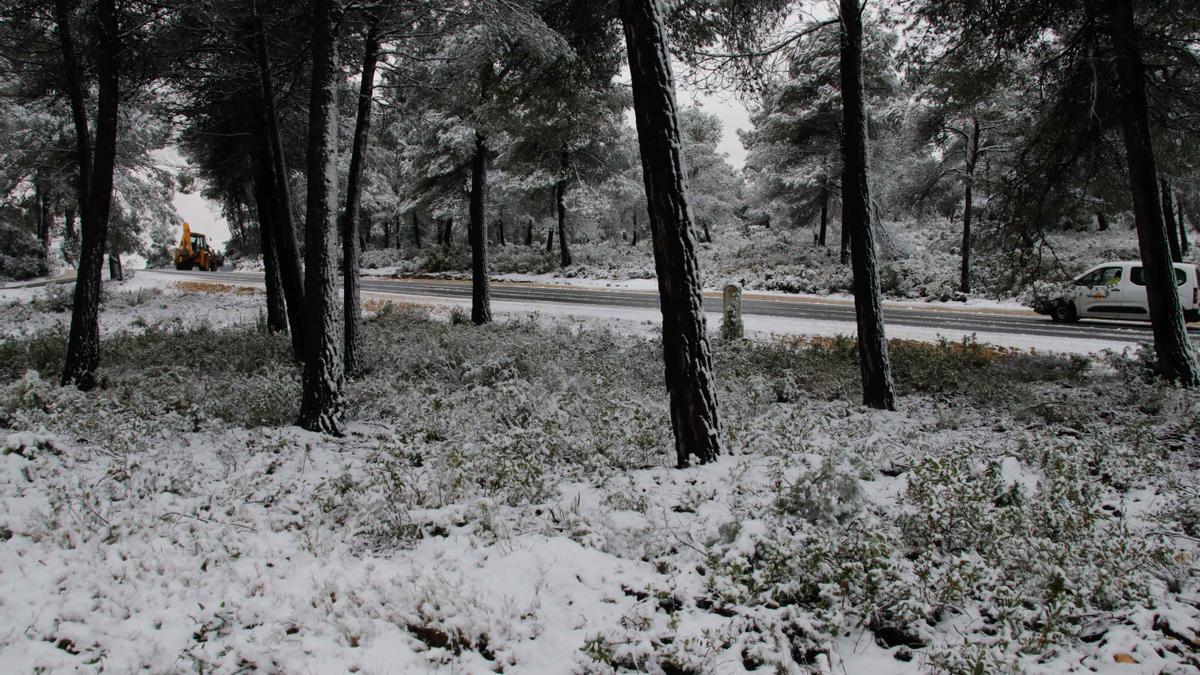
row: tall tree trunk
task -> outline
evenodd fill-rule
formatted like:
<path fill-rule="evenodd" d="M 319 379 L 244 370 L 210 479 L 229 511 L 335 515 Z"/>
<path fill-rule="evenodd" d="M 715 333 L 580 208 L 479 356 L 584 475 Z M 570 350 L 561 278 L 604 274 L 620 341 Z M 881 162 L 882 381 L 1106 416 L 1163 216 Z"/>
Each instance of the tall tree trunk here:
<path fill-rule="evenodd" d="M 505 231 L 504 219 L 502 217 L 496 220 L 496 227 L 500 246 L 506 246 Z"/>
<path fill-rule="evenodd" d="M 452 237 L 453 219 L 451 218 L 443 220 L 442 244 L 448 247 L 452 245 Z"/>
<path fill-rule="evenodd" d="M 1108 222 L 1107 217 L 1102 211 L 1097 211 L 1096 214 L 1097 230 L 1101 232 L 1108 230 L 1109 226 Z"/>
<path fill-rule="evenodd" d="M 49 193 L 44 187 L 41 181 L 35 181 L 35 194 L 38 207 L 38 236 L 41 247 L 40 255 L 43 263 L 48 268 L 50 253 L 50 246 L 52 223 L 52 216 L 50 212 Z"/>
<path fill-rule="evenodd" d="M 283 308 L 290 331 L 293 359 L 297 362 L 303 362 L 307 347 L 304 335 L 304 300 L 303 273 L 300 267 L 299 253 L 289 210 L 281 211 L 281 203 L 291 200 L 278 194 L 280 182 L 275 174 L 277 165 L 269 138 L 268 124 L 265 112 L 258 121 L 258 131 L 254 140 L 256 183 L 256 201 L 259 211 L 260 225 L 264 230 L 265 238 L 272 243 L 273 255 L 284 301 L 276 303 L 276 310 Z M 268 314 L 270 317 L 270 298 L 268 294 Z"/>
<path fill-rule="evenodd" d="M 119 61 L 121 45 L 115 0 L 97 0 L 95 10 L 97 37 L 96 48 L 96 78 L 98 88 L 94 156 L 89 141 L 81 68 L 75 53 L 75 44 L 70 32 L 70 11 L 66 0 L 56 0 L 55 13 L 68 91 L 77 138 L 76 157 L 80 171 L 77 184 L 82 240 L 67 351 L 62 379 L 63 384 L 74 384 L 84 390 L 94 387 L 100 354 L 99 313 L 102 268 L 105 244 L 107 240 L 116 153 L 119 103 Z"/>
<path fill-rule="evenodd" d="M 637 215 L 635 210 L 633 215 L 632 232 L 632 241 L 631 245 L 636 247 L 639 241 L 639 228 Z"/>
<path fill-rule="evenodd" d="M 1187 334 L 1174 276 L 1169 240 L 1164 221 L 1148 115 L 1144 70 L 1131 0 L 1106 0 L 1109 24 L 1115 44 L 1120 99 L 1119 106 L 1141 259 L 1146 279 L 1146 287 L 1159 375 L 1189 387 L 1200 385 L 1195 354 Z"/>
<path fill-rule="evenodd" d="M 525 239 L 525 247 L 533 247 L 533 234 L 534 222 L 532 217 L 529 217 L 527 224 Z"/>
<path fill-rule="evenodd" d="M 546 248 L 546 252 L 548 253 L 552 252 L 553 248 L 554 234 L 554 229 L 548 229 L 547 232 Z"/>
<path fill-rule="evenodd" d="M 119 254 L 111 251 L 108 255 L 110 278 L 111 281 L 123 281 L 123 265 Z"/>
<path fill-rule="evenodd" d="M 892 379 L 890 361 L 884 328 L 879 278 L 870 208 L 869 179 L 869 154 L 866 109 L 863 81 L 862 46 L 862 8 L 859 0 L 840 0 L 841 34 L 840 64 L 843 111 L 843 147 L 842 210 L 843 232 L 849 232 L 858 335 L 860 367 L 864 404 L 875 408 L 895 410 L 896 395 Z"/>
<path fill-rule="evenodd" d="M 980 127 L 978 119 L 972 119 L 972 131 L 967 152 L 963 182 L 964 194 L 964 204 L 962 242 L 962 251 L 960 277 L 960 291 L 968 295 L 971 291 L 971 256 L 972 246 L 973 190 L 979 150 L 980 134 Z"/>
<path fill-rule="evenodd" d="M 469 237 L 472 250 L 472 301 L 471 318 L 474 325 L 481 325 L 492 321 L 490 302 L 490 289 L 485 226 L 485 204 L 487 184 L 487 149 L 485 139 L 477 132 L 475 138 L 475 148 L 472 166 L 470 201 L 469 208 L 470 212 Z"/>
<path fill-rule="evenodd" d="M 73 250 L 69 250 L 69 242 L 75 241 L 78 237 L 76 226 L 76 205 L 68 205 L 65 211 L 64 217 L 63 234 L 63 244 L 62 246 L 64 258 L 68 265 L 76 268 L 78 261 L 78 256 Z"/>
<path fill-rule="evenodd" d="M 1190 250 L 1190 240 L 1185 222 L 1184 206 L 1182 194 L 1177 192 L 1175 196 L 1177 207 L 1176 209 L 1181 250 L 1184 255 L 1188 254 Z"/>
<path fill-rule="evenodd" d="M 361 342 L 358 329 L 361 318 L 361 298 L 359 278 L 360 252 L 359 211 L 362 179 L 369 133 L 376 65 L 379 57 L 380 42 L 377 19 L 372 15 L 366 32 L 356 119 L 347 187 L 346 201 L 341 224 L 343 268 L 344 351 L 343 356 L 345 373 L 351 378 L 359 372 L 358 354 Z"/>
<path fill-rule="evenodd" d="M 300 362 L 305 361 L 308 342 L 305 332 L 304 306 L 305 282 L 292 207 L 291 190 L 276 106 L 274 85 L 266 39 L 266 30 L 261 14 L 254 15 L 253 52 L 258 73 L 262 131 L 256 149 L 270 168 L 272 205 L 271 234 L 275 241 L 276 254 L 285 295 L 294 358 Z"/>
<path fill-rule="evenodd" d="M 823 183 L 821 190 L 821 206 L 819 232 L 817 244 L 824 248 L 827 244 L 827 233 L 829 202 L 829 189 L 827 184 Z"/>
<path fill-rule="evenodd" d="M 267 310 L 267 329 L 269 333 L 288 333 L 287 311 L 282 279 L 275 244 L 271 237 L 266 237 L 263 243 L 264 269 L 264 280 L 266 292 Z"/>
<path fill-rule="evenodd" d="M 1160 196 L 1162 207 L 1164 225 L 1167 231 L 1171 258 L 1173 262 L 1182 262 L 1183 251 L 1179 236 L 1180 230 L 1176 223 L 1169 181 L 1165 178 L 1160 177 L 1159 182 L 1161 192 Z"/>
<path fill-rule="evenodd" d="M 845 215 L 843 212 L 843 221 L 840 230 L 840 243 L 839 260 L 840 264 L 845 265 L 849 264 L 850 260 L 850 233 L 845 224 Z"/>
<path fill-rule="evenodd" d="M 266 289 L 267 315 L 267 330 L 272 333 L 288 331 L 288 315 L 275 235 L 273 231 L 275 224 L 273 185 L 274 180 L 272 175 L 267 144 L 261 137 L 256 140 L 255 151 L 253 155 L 254 183 L 254 195 L 257 211 L 264 266 L 264 281 Z M 295 355 L 295 343 L 293 349 Z"/>
<path fill-rule="evenodd" d="M 700 463 L 713 462 L 721 452 L 721 433 L 714 371 L 702 304 L 702 287 L 696 252 L 697 247 L 683 161 L 670 54 L 660 6 L 657 0 L 619 0 L 620 17 L 624 28 L 631 74 L 636 122 L 663 319 L 663 354 L 678 467 L 687 467 L 693 457 Z"/>
<path fill-rule="evenodd" d="M 413 229 L 413 239 L 416 249 L 422 249 L 420 224 L 417 212 L 414 210 L 411 217 Z"/>
<path fill-rule="evenodd" d="M 266 293 L 267 315 L 267 329 L 269 333 L 288 332 L 287 310 L 282 278 L 280 271 L 275 241 L 270 232 L 270 225 L 263 223 L 262 206 L 260 202 L 260 228 L 264 266 L 264 281 Z"/>
<path fill-rule="evenodd" d="M 560 151 L 560 171 L 558 180 L 556 184 L 556 206 L 560 255 L 560 263 L 563 268 L 570 266 L 573 262 L 565 227 L 566 218 L 565 195 L 567 187 L 567 172 L 569 168 L 569 152 L 564 144 Z"/>
<path fill-rule="evenodd" d="M 337 27 L 340 16 L 334 0 L 315 0 L 313 11 L 312 61 L 307 152 L 307 187 L 305 237 L 306 280 L 305 299 L 306 340 L 307 344 L 299 425 L 308 430 L 341 434 L 345 407 L 343 362 L 341 352 L 343 345 L 342 322 L 336 297 L 337 213 L 337 88 L 339 73 L 337 55 Z"/>

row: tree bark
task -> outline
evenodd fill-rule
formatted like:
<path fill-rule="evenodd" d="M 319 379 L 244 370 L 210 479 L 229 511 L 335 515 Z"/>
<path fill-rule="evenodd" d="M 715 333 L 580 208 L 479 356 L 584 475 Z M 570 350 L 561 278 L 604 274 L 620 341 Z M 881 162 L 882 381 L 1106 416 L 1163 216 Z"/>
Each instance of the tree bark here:
<path fill-rule="evenodd" d="M 270 150 L 260 134 L 253 154 L 254 184 L 254 194 L 257 211 L 264 266 L 264 279 L 266 290 L 267 314 L 267 329 L 269 333 L 288 332 L 288 315 L 286 301 L 275 236 L 273 182 L 270 161 L 266 155 Z M 295 355 L 295 343 L 293 349 Z"/>
<path fill-rule="evenodd" d="M 1159 177 L 1160 193 L 1164 223 L 1167 233 L 1172 262 L 1183 262 L 1183 252 L 1179 235 L 1180 231 L 1175 218 L 1169 181 L 1165 178 Z"/>
<path fill-rule="evenodd" d="M 534 218 L 530 217 L 527 223 L 525 238 L 525 246 L 529 247 L 533 247 L 533 232 L 534 224 L 533 219 Z"/>
<path fill-rule="evenodd" d="M 849 264 L 850 260 L 850 234 L 845 224 L 844 213 L 843 214 L 843 222 L 840 231 L 840 245 L 839 260 L 840 264 L 845 265 Z"/>
<path fill-rule="evenodd" d="M 38 236 L 41 247 L 40 253 L 43 264 L 48 267 L 50 255 L 50 247 L 52 220 L 49 201 L 49 193 L 44 187 L 41 181 L 35 181 L 35 196 L 38 206 Z"/>
<path fill-rule="evenodd" d="M 74 384 L 84 390 L 95 387 L 100 355 L 99 308 L 104 250 L 107 241 L 117 141 L 119 100 L 119 62 L 121 45 L 115 0 L 97 0 L 95 10 L 97 36 L 96 55 L 97 104 L 94 155 L 89 141 L 81 67 L 76 57 L 74 40 L 71 35 L 69 9 L 65 0 L 56 0 L 56 20 L 76 134 L 79 173 L 77 185 L 81 225 L 81 250 L 62 384 Z"/>
<path fill-rule="evenodd" d="M 828 185 L 822 183 L 821 196 L 821 204 L 820 221 L 817 244 L 824 248 L 827 244 L 827 231 L 829 203 L 829 190 Z"/>
<path fill-rule="evenodd" d="M 1176 209 L 1181 250 L 1184 255 L 1188 254 L 1190 250 L 1190 240 L 1185 222 L 1184 205 L 1182 194 L 1177 192 L 1175 196 L 1177 207 Z"/>
<path fill-rule="evenodd" d="M 884 328 L 879 278 L 870 208 L 869 179 L 869 154 L 866 109 L 863 81 L 862 46 L 862 9 L 859 0 L 840 0 L 841 35 L 840 64 L 843 111 L 843 146 L 842 211 L 843 231 L 849 234 L 858 335 L 860 368 L 864 404 L 875 408 L 895 410 L 896 395 L 892 379 L 890 361 Z"/>
<path fill-rule="evenodd" d="M 315 0 L 313 11 L 312 61 L 307 152 L 307 186 L 305 238 L 306 284 L 305 292 L 306 354 L 299 425 L 308 430 L 341 434 L 345 407 L 342 350 L 343 337 L 340 312 L 335 298 L 337 239 L 337 88 L 339 74 L 337 56 L 337 29 L 339 13 L 334 0 Z"/>
<path fill-rule="evenodd" d="M 1145 89 L 1145 76 L 1131 0 L 1106 0 L 1109 25 L 1114 40 L 1119 89 L 1119 107 L 1134 208 L 1134 216 L 1145 279 L 1159 375 L 1188 387 L 1200 386 L 1195 354 L 1186 332 L 1184 319 L 1175 282 L 1170 248 L 1159 191 Z"/>
<path fill-rule="evenodd" d="M 270 240 L 275 270 L 279 279 L 282 298 L 274 303 L 275 311 L 282 310 L 289 326 L 293 357 L 296 362 L 302 362 L 307 347 L 304 340 L 304 301 L 303 274 L 300 266 L 299 253 L 289 213 L 281 212 L 280 206 L 283 199 L 278 195 L 279 181 L 275 174 L 277 163 L 274 158 L 269 137 L 268 125 L 265 112 L 260 118 L 254 141 L 256 202 L 259 213 L 260 227 L 263 231 L 264 241 Z M 271 324 L 271 298 L 268 292 L 268 323 Z M 264 257 L 264 273 L 268 271 Z"/>
<path fill-rule="evenodd" d="M 1096 214 L 1097 230 L 1101 232 L 1108 230 L 1109 226 L 1108 222 L 1107 217 L 1102 211 L 1097 211 Z"/>
<path fill-rule="evenodd" d="M 569 168 L 569 153 L 564 144 L 560 152 L 560 173 L 556 188 L 556 204 L 560 258 L 560 265 L 564 268 L 569 266 L 573 263 L 565 227 L 566 218 L 565 195 L 567 187 L 567 172 Z"/>
<path fill-rule="evenodd" d="M 270 231 L 275 243 L 275 250 L 286 301 L 286 309 L 290 326 L 294 360 L 304 362 L 308 342 L 304 332 L 305 283 L 292 208 L 291 191 L 275 100 L 275 91 L 266 40 L 266 31 L 261 15 L 257 13 L 254 18 L 254 42 L 253 47 L 259 80 L 261 115 L 261 131 L 255 148 L 269 169 L 271 206 Z"/>
<path fill-rule="evenodd" d="M 63 233 L 63 247 L 62 245 L 64 259 L 69 266 L 76 267 L 78 262 L 77 257 L 73 251 L 68 251 L 69 247 L 67 243 L 73 241 L 77 238 L 76 221 L 76 211 L 77 207 L 73 205 L 69 205 L 66 209 L 64 216 Z"/>
<path fill-rule="evenodd" d="M 452 245 L 452 237 L 453 219 L 446 219 L 443 221 L 442 244 L 448 247 Z"/>
<path fill-rule="evenodd" d="M 275 244 L 268 232 L 262 238 L 262 243 L 264 266 L 264 277 L 267 307 L 267 329 L 269 333 L 286 333 L 288 329 L 286 304 Z"/>
<path fill-rule="evenodd" d="M 417 249 L 421 249 L 422 247 L 420 225 L 417 213 L 415 209 L 412 213 L 411 217 L 413 229 L 413 238 L 414 244 Z"/>
<path fill-rule="evenodd" d="M 499 242 L 500 246 L 506 246 L 505 229 L 504 221 L 503 217 L 496 220 L 496 225 Z"/>
<path fill-rule="evenodd" d="M 110 273 L 110 281 L 123 281 L 123 265 L 119 254 L 111 251 L 108 256 L 109 269 Z"/>
<path fill-rule="evenodd" d="M 546 251 L 548 253 L 552 252 L 553 248 L 554 234 L 554 230 L 552 229 L 547 230 Z"/>
<path fill-rule="evenodd" d="M 347 376 L 352 377 L 359 372 L 358 354 L 361 342 L 358 329 L 361 318 L 361 297 L 359 280 L 360 250 L 359 214 L 362 178 L 369 134 L 376 65 L 379 57 L 380 42 L 377 20 L 372 16 L 367 27 L 355 124 L 345 207 L 342 217 L 341 230 L 343 255 L 344 369 Z"/>
<path fill-rule="evenodd" d="M 469 237 L 472 250 L 472 305 L 471 316 L 473 324 L 481 325 L 492 321 L 490 302 L 490 289 L 485 226 L 485 204 L 487 184 L 487 149 L 485 139 L 477 132 L 475 138 L 475 151 L 472 164 L 472 177 L 471 181 Z"/>
<path fill-rule="evenodd" d="M 971 293 L 971 258 L 972 240 L 973 194 L 975 171 L 977 166 L 980 138 L 980 127 L 978 119 L 972 119 L 972 131 L 967 152 L 963 182 L 964 194 L 964 202 L 961 267 L 960 274 L 960 289 L 962 293 L 967 294 Z"/>
<path fill-rule="evenodd" d="M 678 467 L 688 467 L 693 456 L 701 464 L 713 461 L 721 454 L 721 434 L 714 369 L 702 306 L 702 287 L 696 252 L 697 245 L 688 193 L 669 50 L 660 6 L 657 0 L 619 0 L 620 19 L 623 25 L 629 59 L 636 123 L 663 318 L 663 354 Z"/>
<path fill-rule="evenodd" d="M 639 231 L 637 215 L 635 210 L 633 215 L 632 232 L 632 240 L 631 245 L 636 247 L 639 241 Z"/>

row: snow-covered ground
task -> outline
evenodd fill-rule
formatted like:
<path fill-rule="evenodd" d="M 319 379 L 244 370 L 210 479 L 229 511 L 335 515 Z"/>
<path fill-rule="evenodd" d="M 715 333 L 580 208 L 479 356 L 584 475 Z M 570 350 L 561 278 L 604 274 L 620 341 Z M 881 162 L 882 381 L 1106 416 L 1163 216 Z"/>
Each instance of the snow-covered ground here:
<path fill-rule="evenodd" d="M 1197 484 L 1200 406 L 1193 394 L 1148 381 L 1135 361 L 1116 358 L 1090 369 L 1086 360 L 1000 353 L 977 344 L 894 346 L 901 411 L 874 411 L 858 406 L 852 344 L 835 339 L 800 345 L 715 342 L 726 453 L 713 465 L 674 470 L 658 344 L 621 333 L 653 334 L 658 317 L 539 315 L 496 304 L 509 320 L 480 329 L 381 306 L 363 333 L 367 371 L 349 385 L 349 432 L 339 439 L 292 428 L 300 388 L 285 339 L 256 330 L 263 295 L 204 286 L 175 287 L 141 273 L 104 308 L 104 386 L 88 394 L 57 386 L 45 336 L 61 335 L 61 318 L 28 317 L 29 297 L 0 309 L 0 603 L 0 660 L 6 671 L 402 672 L 653 673 L 1195 672 L 1200 625 Z"/>
<path fill-rule="evenodd" d="M 151 326 L 168 329 L 179 329 L 200 326 L 217 328 L 254 322 L 263 311 L 261 294 L 251 300 L 248 288 L 242 292 L 246 302 L 236 303 L 213 303 L 210 294 L 181 292 L 174 282 L 163 275 L 148 271 L 137 271 L 125 282 L 104 282 L 104 309 L 113 311 L 102 311 L 101 331 L 104 337 L 132 329 L 144 329 Z M 69 328 L 73 283 L 53 283 L 48 285 L 19 287 L 0 289 L 0 337 L 30 336 L 48 330 L 65 332 Z"/>

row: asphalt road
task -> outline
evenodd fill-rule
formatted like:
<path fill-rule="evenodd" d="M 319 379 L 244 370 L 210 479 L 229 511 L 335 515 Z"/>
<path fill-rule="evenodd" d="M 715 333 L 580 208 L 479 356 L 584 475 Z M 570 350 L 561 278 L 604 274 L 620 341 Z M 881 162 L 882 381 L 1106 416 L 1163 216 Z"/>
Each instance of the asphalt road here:
<path fill-rule="evenodd" d="M 884 308 L 887 324 L 927 328 L 967 333 L 1000 333 L 1041 338 L 1067 338 L 1135 342 L 1152 340 L 1148 323 L 1093 320 L 1067 325 L 1053 323 L 1047 317 L 1010 311 L 947 306 L 912 308 L 891 305 Z M 658 295 L 652 291 L 581 287 L 492 281 L 491 294 L 494 300 L 528 304 L 533 311 L 539 303 L 558 303 L 613 308 L 658 309 Z M 853 324 L 855 320 L 853 305 L 847 302 L 791 297 L 766 296 L 747 293 L 743 299 L 743 314 L 798 320 L 819 320 Z M 470 299 L 470 281 L 431 279 L 400 279 L 364 277 L 361 283 L 363 291 L 421 297 Z M 262 273 L 238 272 L 186 272 L 166 271 L 169 275 L 229 284 L 245 283 L 262 284 Z M 716 293 L 705 293 L 707 311 L 720 311 L 720 296 Z M 1194 326 L 1188 329 L 1191 335 L 1200 337 L 1200 328 Z"/>

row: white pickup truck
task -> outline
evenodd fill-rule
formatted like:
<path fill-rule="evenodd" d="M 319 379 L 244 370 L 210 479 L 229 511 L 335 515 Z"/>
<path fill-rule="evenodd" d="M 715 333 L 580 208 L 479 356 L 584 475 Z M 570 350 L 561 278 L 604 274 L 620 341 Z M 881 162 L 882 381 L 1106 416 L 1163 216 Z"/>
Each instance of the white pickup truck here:
<path fill-rule="evenodd" d="M 1143 268 L 1141 262 L 1111 262 L 1097 265 L 1075 279 L 1070 291 L 1056 297 L 1037 302 L 1034 307 L 1036 312 L 1049 315 L 1055 322 L 1073 322 L 1083 318 L 1123 319 L 1149 321 L 1149 312 Z M 1174 267 L 1180 302 L 1187 321 L 1200 321 L 1200 290 L 1196 265 L 1175 263 Z"/>

